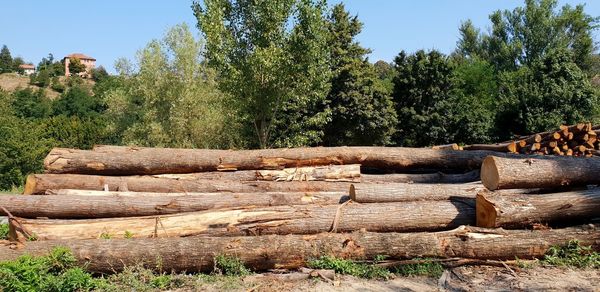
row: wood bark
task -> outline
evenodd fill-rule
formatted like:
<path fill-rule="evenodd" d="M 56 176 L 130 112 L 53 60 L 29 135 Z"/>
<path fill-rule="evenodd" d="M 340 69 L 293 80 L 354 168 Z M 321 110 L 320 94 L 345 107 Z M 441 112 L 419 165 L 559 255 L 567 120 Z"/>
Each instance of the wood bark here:
<path fill-rule="evenodd" d="M 482 150 L 498 152 L 502 152 L 517 153 L 519 149 L 518 150 L 518 145 L 515 141 L 511 141 L 511 142 L 495 144 L 476 144 L 464 146 L 463 149 L 472 151 L 473 150 Z"/>
<path fill-rule="evenodd" d="M 361 174 L 361 183 L 465 183 L 479 181 L 480 179 L 480 174 L 479 170 L 474 170 L 466 173 L 454 174 L 447 174 L 440 172 L 435 173 L 413 174 L 379 174 L 375 175 L 367 174 Z"/>
<path fill-rule="evenodd" d="M 514 188 L 549 188 L 567 186 L 587 185 L 600 183 L 600 158 L 558 157 L 512 158 L 494 157 L 492 156 L 485 159 L 481 169 L 481 175 L 482 183 L 490 190 Z"/>
<path fill-rule="evenodd" d="M 485 189 L 483 185 L 477 183 L 469 184 L 428 184 L 394 183 L 392 184 L 355 184 L 351 185 L 349 194 L 351 199 L 356 202 L 365 203 L 399 202 L 414 201 L 430 201 L 449 200 L 453 198 L 474 198 L 478 192 Z"/>
<path fill-rule="evenodd" d="M 0 246 L 0 261 L 13 260 L 22 254 L 37 255 L 45 255 L 54 247 L 60 246 L 69 248 L 82 266 L 90 272 L 109 273 L 118 272 L 129 266 L 138 265 L 161 272 L 210 272 L 214 267 L 215 256 L 224 255 L 239 258 L 246 266 L 258 271 L 270 269 L 296 269 L 306 265 L 309 260 L 325 256 L 357 260 L 373 259 L 377 256 L 386 255 L 390 259 L 409 259 L 417 257 L 434 258 L 466 258 L 486 260 L 507 260 L 541 258 L 551 246 L 566 244 L 569 240 L 576 239 L 583 245 L 590 245 L 596 250 L 600 250 L 600 225 L 586 225 L 586 226 L 547 230 L 514 230 L 488 229 L 462 226 L 451 231 L 431 233 L 381 233 L 359 232 L 343 234 L 327 233 L 312 235 L 272 235 L 248 237 L 202 237 L 108 240 L 101 239 L 29 242 L 18 248 L 11 246 Z"/>
<path fill-rule="evenodd" d="M 104 190 L 105 186 L 110 191 L 117 191 L 122 190 L 140 192 L 180 193 L 195 192 L 216 193 L 214 192 L 233 193 L 266 192 L 293 192 L 348 191 L 350 183 L 346 182 L 323 182 L 319 181 L 303 182 L 299 181 L 285 182 L 257 181 L 238 181 L 218 180 L 196 179 L 192 176 L 184 175 L 156 176 L 126 176 L 122 177 L 114 176 L 81 175 L 75 174 L 34 174 L 27 177 L 24 194 L 44 194 L 47 190 L 70 189 L 93 190 Z"/>
<path fill-rule="evenodd" d="M 112 147 L 99 147 L 94 150 L 80 150 L 56 148 L 51 151 L 43 162 L 47 173 L 68 173 L 122 175 L 178 173 L 187 173 L 228 170 L 280 169 L 287 167 L 294 167 L 339 164 L 360 164 L 366 167 L 395 170 L 424 169 L 447 169 L 470 170 L 479 168 L 483 159 L 495 152 L 485 151 L 470 151 L 436 150 L 424 148 L 382 147 L 326 147 L 252 150 L 216 150 L 122 147 L 110 146 Z"/>
<path fill-rule="evenodd" d="M 86 218 L 103 218 L 160 215 L 216 209 L 257 206 L 274 206 L 316 204 L 322 205 L 333 204 L 338 204 L 348 199 L 347 192 L 321 192 L 315 193 L 307 192 L 293 193 L 289 192 L 269 193 L 151 193 L 125 192 L 114 192 L 71 190 L 60 190 L 56 191 L 49 191 L 50 194 L 55 193 L 69 194 L 69 196 L 40 196 L 6 195 L 0 196 L 0 206 L 4 207 L 14 216 L 26 218 L 36 218 L 40 217 L 69 219 Z M 0 208 L 0 215 L 6 215 Z"/>
<path fill-rule="evenodd" d="M 20 234 L 23 230 L 26 234 L 34 234 L 38 240 L 73 239 L 89 239 L 102 237 L 123 238 L 127 233 L 135 237 L 167 237 L 201 235 L 225 236 L 279 234 L 312 234 L 329 231 L 350 232 L 362 229 L 379 232 L 435 231 L 454 228 L 460 225 L 473 225 L 475 221 L 474 199 L 450 201 L 418 202 L 370 204 L 348 203 L 340 205 L 325 205 L 287 206 L 216 210 L 159 216 L 99 219 L 62 220 L 36 219 L 20 219 L 18 224 L 10 224 L 11 234 Z"/>
<path fill-rule="evenodd" d="M 482 192 L 477 195 L 476 202 L 477 226 L 484 227 L 494 227 L 517 228 L 528 227 L 538 223 L 559 223 L 564 224 L 583 219 L 589 219 L 600 217 L 600 189 L 585 190 L 559 193 L 537 194 L 512 194 L 510 195 L 487 192 Z"/>

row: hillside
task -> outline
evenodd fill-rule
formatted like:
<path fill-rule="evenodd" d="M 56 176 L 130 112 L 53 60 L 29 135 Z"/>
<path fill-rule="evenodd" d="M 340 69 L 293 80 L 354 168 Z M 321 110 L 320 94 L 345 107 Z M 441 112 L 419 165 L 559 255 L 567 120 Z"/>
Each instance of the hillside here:
<path fill-rule="evenodd" d="M 41 87 L 34 85 L 29 84 L 30 80 L 28 76 L 23 76 L 16 73 L 5 73 L 0 75 L 0 88 L 5 91 L 12 92 L 18 90 L 18 89 L 31 88 L 35 90 L 42 89 Z M 56 91 L 49 87 L 42 88 L 49 99 L 54 99 L 60 96 L 60 92 Z M 95 83 L 94 80 L 84 79 L 83 84 L 91 93 L 91 89 Z M 59 80 L 63 85 L 68 86 L 67 78 L 61 77 Z"/>

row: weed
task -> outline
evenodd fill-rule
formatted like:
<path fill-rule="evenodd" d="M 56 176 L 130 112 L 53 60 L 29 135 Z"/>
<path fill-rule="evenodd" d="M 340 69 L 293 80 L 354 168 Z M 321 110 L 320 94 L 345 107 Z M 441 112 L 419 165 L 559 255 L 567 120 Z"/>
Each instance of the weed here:
<path fill-rule="evenodd" d="M 129 239 L 133 238 L 133 233 L 132 233 L 129 231 L 125 231 L 124 236 L 125 239 Z"/>
<path fill-rule="evenodd" d="M 414 260 L 422 260 L 422 263 L 407 264 L 398 266 L 393 269 L 394 273 L 404 276 L 426 276 L 435 278 L 439 278 L 442 274 L 445 268 L 438 262 L 430 261 L 427 259 L 421 259 L 417 258 Z"/>
<path fill-rule="evenodd" d="M 600 268 L 600 254 L 596 252 L 589 246 L 581 246 L 578 240 L 572 240 L 563 246 L 554 246 L 550 247 L 542 261 L 545 264 L 557 266 L 563 266 L 581 268 Z"/>
<path fill-rule="evenodd" d="M 8 239 L 9 229 L 9 225 L 7 224 L 0 224 L 0 240 L 4 240 Z"/>
<path fill-rule="evenodd" d="M 251 274 L 251 271 L 245 267 L 243 263 L 239 258 L 222 255 L 218 255 L 215 259 L 215 272 L 228 276 L 245 276 Z"/>
<path fill-rule="evenodd" d="M 100 234 L 99 238 L 102 239 L 111 239 L 112 237 L 113 236 L 108 233 L 104 232 Z"/>
<path fill-rule="evenodd" d="M 156 274 L 151 270 L 147 269 L 140 265 L 126 267 L 122 272 L 109 276 L 106 280 L 107 285 L 97 290 L 104 291 L 153 291 L 157 289 L 162 290 L 176 289 L 182 287 L 185 283 L 186 275 L 166 274 Z"/>
<path fill-rule="evenodd" d="M 372 279 L 389 279 L 393 274 L 387 269 L 364 263 L 358 263 L 348 260 L 327 256 L 325 256 L 318 259 L 312 260 L 307 263 L 310 268 L 321 269 L 333 269 L 337 273 L 351 275 L 356 277 Z M 381 257 L 380 261 L 384 259 Z"/>

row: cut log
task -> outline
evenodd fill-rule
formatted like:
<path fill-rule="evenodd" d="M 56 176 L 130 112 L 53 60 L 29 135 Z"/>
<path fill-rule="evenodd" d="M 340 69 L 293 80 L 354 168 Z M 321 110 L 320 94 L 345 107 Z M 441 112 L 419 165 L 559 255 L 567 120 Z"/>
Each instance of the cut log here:
<path fill-rule="evenodd" d="M 481 170 L 481 177 L 483 185 L 490 190 L 517 188 L 551 188 L 570 185 L 569 186 L 600 184 L 600 158 L 556 157 L 516 158 L 506 158 L 490 156 L 484 160 Z"/>
<path fill-rule="evenodd" d="M 312 234 L 329 231 L 350 232 L 362 229 L 379 232 L 401 232 L 446 230 L 462 225 L 473 225 L 475 221 L 474 199 L 457 199 L 450 201 L 362 204 L 349 202 L 341 205 L 330 205 L 318 206 L 314 205 L 216 210 L 160 216 L 101 219 L 61 220 L 37 219 L 20 219 L 20 224 L 10 224 L 11 234 L 20 234 L 24 230 L 29 234 L 34 234 L 38 240 L 73 239 L 89 239 L 102 237 L 123 238 L 128 234 L 134 237 L 168 237 L 201 235 L 224 236 L 278 234 Z"/>
<path fill-rule="evenodd" d="M 344 182 L 322 182 L 318 181 L 308 182 L 294 181 L 290 182 L 248 181 L 207 180 L 197 179 L 190 175 L 150 176 L 127 176 L 123 177 L 68 174 L 34 174 L 27 177 L 24 194 L 43 194 L 48 190 L 55 189 L 104 190 L 106 185 L 108 191 L 115 191 L 122 190 L 125 185 L 128 191 L 141 192 L 179 193 L 198 192 L 211 193 L 220 192 L 238 193 L 261 192 L 295 192 L 348 191 L 350 183 Z"/>
<path fill-rule="evenodd" d="M 271 206 L 317 204 L 323 205 L 332 204 L 338 204 L 348 199 L 346 192 L 326 192 L 312 193 L 308 192 L 296 193 L 287 192 L 281 193 L 150 193 L 124 192 L 113 192 L 74 190 L 57 190 L 48 193 L 64 192 L 70 196 L 38 196 L 6 195 L 0 196 L 0 206 L 5 207 L 13 216 L 28 218 L 36 218 L 40 217 L 72 219 L 83 218 L 104 218 L 160 215 L 200 211 L 214 209 L 256 206 Z M 0 208 L 0 215 L 7 216 Z"/>
<path fill-rule="evenodd" d="M 426 184 L 395 183 L 391 184 L 353 184 L 350 188 L 350 198 L 354 201 L 362 203 L 404 202 L 411 201 L 430 201 L 449 200 L 453 198 L 474 198 L 478 192 L 485 189 L 483 185 L 477 183 L 469 184 Z"/>
<path fill-rule="evenodd" d="M 590 219 L 600 217 L 600 189 L 585 190 L 559 193 L 539 194 L 513 194 L 509 195 L 501 194 L 496 194 L 489 192 L 482 192 L 477 195 L 476 202 L 477 226 L 495 228 L 493 227 L 516 228 L 528 227 L 538 223 L 557 223 L 566 224 L 575 220 Z"/>
<path fill-rule="evenodd" d="M 338 181 L 355 182 L 360 182 L 360 164 L 355 164 L 351 165 L 334 165 L 310 167 L 287 168 L 282 170 L 256 170 L 257 180 L 276 181 L 330 181 L 334 182 Z"/>
<path fill-rule="evenodd" d="M 463 147 L 464 150 L 481 150 L 498 152 L 502 152 L 517 153 L 518 151 L 518 145 L 516 142 L 512 141 L 511 142 L 495 144 L 478 144 L 468 145 Z"/>
<path fill-rule="evenodd" d="M 465 183 L 479 181 L 480 179 L 480 170 L 474 170 L 466 173 L 456 174 L 446 174 L 441 172 L 420 174 L 381 174 L 375 175 L 365 174 L 361 174 L 361 183 L 449 183 Z"/>
<path fill-rule="evenodd" d="M 431 149 L 438 150 L 462 150 L 460 146 L 458 144 L 454 143 L 450 144 L 432 146 Z"/>
<path fill-rule="evenodd" d="M 547 230 L 499 230 L 470 227 L 461 227 L 451 231 L 432 233 L 381 233 L 359 232 L 346 234 L 324 233 L 313 235 L 273 235 L 249 237 L 201 237 L 109 240 L 99 239 L 93 240 L 29 242 L 20 248 L 9 246 L 0 246 L 0 261 L 13 260 L 24 254 L 35 255 L 45 255 L 54 247 L 66 247 L 71 250 L 81 266 L 91 272 L 106 273 L 118 272 L 129 266 L 140 265 L 158 272 L 209 272 L 213 269 L 216 256 L 223 255 L 239 258 L 246 266 L 256 271 L 272 269 L 296 269 L 306 265 L 308 261 L 323 256 L 357 260 L 368 260 L 385 255 L 390 259 L 411 259 L 416 257 L 433 258 L 466 258 L 486 260 L 506 260 L 542 258 L 550 247 L 564 244 L 575 239 L 585 246 L 591 245 L 595 251 L 600 249 L 600 225 L 587 225 L 581 227 Z"/>
<path fill-rule="evenodd" d="M 425 169 L 439 169 L 470 170 L 480 168 L 483 158 L 494 153 L 489 151 L 472 151 L 436 150 L 425 148 L 380 147 L 331 147 L 250 150 L 229 150 L 181 149 L 155 148 L 118 147 L 113 146 L 107 148 L 99 147 L 92 151 L 56 148 L 51 151 L 43 162 L 47 173 L 66 173 L 124 175 L 178 173 L 188 173 L 225 170 L 279 169 L 287 167 L 293 167 L 341 164 L 360 164 L 366 167 L 394 170 Z"/>

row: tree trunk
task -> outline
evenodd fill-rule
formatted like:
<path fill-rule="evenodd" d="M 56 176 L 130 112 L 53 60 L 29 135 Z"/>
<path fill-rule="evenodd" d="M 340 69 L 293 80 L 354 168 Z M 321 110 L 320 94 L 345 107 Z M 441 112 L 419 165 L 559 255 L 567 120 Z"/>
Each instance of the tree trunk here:
<path fill-rule="evenodd" d="M 496 144 L 476 144 L 464 146 L 463 149 L 466 150 L 472 151 L 473 150 L 482 150 L 498 152 L 502 152 L 517 153 L 519 149 L 517 143 L 513 141 L 508 142 Z"/>
<path fill-rule="evenodd" d="M 486 227 L 525 228 L 537 223 L 559 223 L 563 224 L 582 219 L 589 219 L 600 217 L 600 189 L 585 190 L 559 193 L 539 194 L 515 194 L 507 195 L 482 192 L 477 195 L 476 202 L 477 226 Z"/>
<path fill-rule="evenodd" d="M 346 182 L 321 182 L 317 181 L 305 182 L 296 181 L 288 182 L 254 181 L 244 182 L 240 181 L 210 180 L 196 179 L 190 175 L 146 176 L 127 176 L 123 177 L 69 174 L 34 174 L 28 176 L 24 190 L 24 194 L 44 194 L 47 190 L 70 189 L 93 190 L 104 190 L 106 185 L 107 190 L 112 191 L 127 190 L 125 191 L 144 192 L 177 193 L 198 192 L 212 193 L 219 192 L 228 193 L 273 192 L 293 192 L 348 191 L 350 183 Z"/>
<path fill-rule="evenodd" d="M 20 219 L 20 225 L 11 224 L 11 230 L 17 231 L 22 226 L 27 233 L 32 234 L 39 240 L 72 239 L 86 239 L 103 237 L 122 238 L 128 234 L 134 237 L 167 237 L 201 235 L 225 236 L 279 234 L 312 234 L 330 231 L 349 232 L 364 229 L 369 231 L 384 232 L 432 231 L 454 228 L 460 225 L 474 225 L 475 219 L 474 200 L 466 200 L 451 201 L 368 204 L 351 203 L 340 205 L 285 206 L 258 208 L 229 209 L 159 216 L 101 219 L 64 220 Z"/>
<path fill-rule="evenodd" d="M 348 198 L 345 192 L 324 192 L 312 193 L 308 192 L 294 193 L 287 192 L 281 193 L 148 193 L 122 192 L 111 192 L 76 190 L 60 190 L 57 192 L 67 192 L 68 196 L 39 196 L 5 195 L 0 196 L 0 206 L 5 207 L 13 216 L 28 218 L 37 218 L 41 217 L 65 219 L 126 217 L 160 215 L 201 211 L 205 210 L 254 206 L 274 206 L 316 204 L 322 205 L 333 204 L 338 204 Z M 6 215 L 0 208 L 0 215 Z"/>
<path fill-rule="evenodd" d="M 282 170 L 259 170 L 255 171 L 257 180 L 276 181 L 327 181 L 336 182 L 340 181 L 351 182 L 360 182 L 361 173 L 359 164 L 353 164 L 349 165 L 333 165 L 310 167 L 287 168 Z"/>
<path fill-rule="evenodd" d="M 482 183 L 490 190 L 517 188 L 551 188 L 563 186 L 571 186 L 595 184 L 600 184 L 600 158 L 554 157 L 538 157 L 527 158 L 513 158 L 489 157 L 485 159 L 481 169 L 481 175 Z"/>
<path fill-rule="evenodd" d="M 497 230 L 462 226 L 451 231 L 432 233 L 381 233 L 359 232 L 345 234 L 323 233 L 309 236 L 303 235 L 274 235 L 247 237 L 195 237 L 117 240 L 75 240 L 36 242 L 28 242 L 20 248 L 15 249 L 8 246 L 0 246 L 0 261 L 14 260 L 21 255 L 45 255 L 54 247 L 66 247 L 70 249 L 81 265 L 90 272 L 111 273 L 118 272 L 129 266 L 140 265 L 158 272 L 211 272 L 214 266 L 216 256 L 223 255 L 239 258 L 246 266 L 258 271 L 270 269 L 296 269 L 306 265 L 309 260 L 325 256 L 357 260 L 373 259 L 378 256 L 384 255 L 391 259 L 409 259 L 417 257 L 432 258 L 466 258 L 486 260 L 505 260 L 541 258 L 551 246 L 566 244 L 569 240 L 576 239 L 583 245 L 591 245 L 596 250 L 600 250 L 600 239 L 599 224 L 578 227 L 548 230 Z"/>
<path fill-rule="evenodd" d="M 43 162 L 48 173 L 72 173 L 117 175 L 187 173 L 228 170 L 279 169 L 286 167 L 314 166 L 336 164 L 360 164 L 366 167 L 395 170 L 422 169 L 447 169 L 470 170 L 479 168 L 484 157 L 496 153 L 488 151 L 470 151 L 436 150 L 424 148 L 382 147 L 330 147 L 248 150 L 235 151 L 231 150 L 181 149 L 156 148 L 120 147 L 99 147 L 94 150 L 81 150 L 54 148 Z"/>
<path fill-rule="evenodd" d="M 480 177 L 479 170 L 474 170 L 466 173 L 456 174 L 447 174 L 439 172 L 435 173 L 415 174 L 376 174 L 378 175 L 361 174 L 361 183 L 465 183 L 479 181 Z"/>
<path fill-rule="evenodd" d="M 477 183 L 469 184 L 413 184 L 392 183 L 388 184 L 354 184 L 350 186 L 350 198 L 354 201 L 362 203 L 404 202 L 409 201 L 430 201 L 449 200 L 453 198 L 474 198 L 478 192 L 484 189 L 483 185 Z"/>

